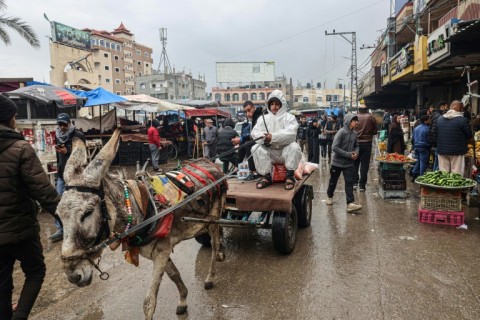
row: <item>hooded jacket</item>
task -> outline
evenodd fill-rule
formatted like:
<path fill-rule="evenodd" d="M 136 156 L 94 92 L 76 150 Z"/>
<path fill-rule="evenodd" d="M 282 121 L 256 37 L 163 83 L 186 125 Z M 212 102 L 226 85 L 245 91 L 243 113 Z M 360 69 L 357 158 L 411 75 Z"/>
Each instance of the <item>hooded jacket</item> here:
<path fill-rule="evenodd" d="M 30 239 L 38 235 L 40 229 L 37 217 L 37 205 L 35 201 L 39 202 L 44 209 L 53 214 L 60 199 L 55 189 L 51 184 L 35 152 L 29 143 L 25 141 L 22 135 L 10 128 L 0 125 L 0 242 L 0 246 L 14 244 Z"/>
<path fill-rule="evenodd" d="M 230 126 L 227 125 L 219 131 L 218 136 L 217 148 L 217 152 L 219 155 L 224 153 L 228 151 L 234 150 L 234 146 L 232 142 L 231 141 L 233 138 L 238 137 L 238 133 Z M 235 153 L 231 152 L 233 153 L 227 155 L 222 158 L 220 158 L 220 160 L 227 159 L 232 157 L 236 157 Z"/>
<path fill-rule="evenodd" d="M 351 156 L 352 152 L 359 153 L 359 147 L 357 139 L 357 133 L 352 129 L 350 129 L 350 123 L 355 115 L 351 114 L 346 114 L 344 121 L 344 126 L 337 133 L 334 138 L 332 146 L 333 155 L 332 162 L 332 166 L 340 167 L 344 168 L 354 166 L 354 161 Z"/>
<path fill-rule="evenodd" d="M 278 98 L 282 105 L 278 112 L 274 115 L 268 107 L 268 113 L 262 118 L 261 116 L 252 130 L 251 135 L 252 139 L 256 139 L 264 136 L 265 133 L 272 133 L 272 138 L 269 147 L 277 150 L 282 149 L 286 146 L 296 141 L 296 137 L 299 125 L 294 115 L 291 114 L 286 111 L 287 106 L 285 97 L 280 90 L 275 90 L 270 95 L 266 106 L 274 98 Z M 263 138 L 256 141 L 257 144 L 264 144 Z"/>
<path fill-rule="evenodd" d="M 464 117 L 462 112 L 458 112 L 451 109 L 445 114 L 437 119 L 437 149 L 439 155 L 463 155 L 468 151 L 467 140 L 472 139 L 472 132 L 471 132 L 468 119 Z"/>

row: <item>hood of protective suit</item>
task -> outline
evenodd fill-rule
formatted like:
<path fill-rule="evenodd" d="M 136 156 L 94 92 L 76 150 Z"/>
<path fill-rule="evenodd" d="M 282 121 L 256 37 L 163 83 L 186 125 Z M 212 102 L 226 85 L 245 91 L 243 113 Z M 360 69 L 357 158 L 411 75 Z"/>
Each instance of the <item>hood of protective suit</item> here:
<path fill-rule="evenodd" d="M 275 98 L 279 99 L 282 105 L 278 112 L 277 112 L 276 116 L 279 116 L 285 113 L 286 113 L 287 106 L 287 102 L 285 96 L 282 91 L 278 90 L 274 90 L 269 96 L 267 101 L 267 105 L 268 113 L 271 113 L 273 116 L 273 112 L 272 114 L 269 107 L 269 102 L 274 98 Z"/>
<path fill-rule="evenodd" d="M 350 124 L 353 119 L 353 118 L 357 118 L 358 120 L 358 116 L 354 114 L 347 114 L 346 116 L 345 114 L 344 123 L 344 127 L 350 130 L 350 127 L 349 129 Z"/>

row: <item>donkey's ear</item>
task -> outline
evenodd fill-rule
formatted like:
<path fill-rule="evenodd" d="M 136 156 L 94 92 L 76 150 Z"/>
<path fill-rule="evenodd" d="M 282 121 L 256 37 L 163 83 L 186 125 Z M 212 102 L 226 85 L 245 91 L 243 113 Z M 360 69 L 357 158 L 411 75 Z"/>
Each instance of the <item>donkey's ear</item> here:
<path fill-rule="evenodd" d="M 83 173 L 83 169 L 87 163 L 87 159 L 86 148 L 85 143 L 80 139 L 74 136 L 72 143 L 72 151 L 70 156 L 66 164 L 64 171 L 64 180 L 66 184 L 70 181 L 79 176 Z"/>
<path fill-rule="evenodd" d="M 120 129 L 116 129 L 112 136 L 108 142 L 100 151 L 97 155 L 90 163 L 85 170 L 85 179 L 88 186 L 99 186 L 102 179 L 108 171 L 111 163 L 115 157 L 117 152 L 120 138 Z"/>

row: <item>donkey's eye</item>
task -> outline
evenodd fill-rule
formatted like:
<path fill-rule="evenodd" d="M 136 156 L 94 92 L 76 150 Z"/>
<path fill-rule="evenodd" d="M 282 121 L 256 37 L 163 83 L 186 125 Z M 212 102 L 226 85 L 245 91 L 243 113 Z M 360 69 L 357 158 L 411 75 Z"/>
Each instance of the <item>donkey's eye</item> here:
<path fill-rule="evenodd" d="M 93 210 L 88 210 L 86 211 L 85 211 L 81 218 L 81 222 L 84 222 L 85 219 L 90 216 L 93 212 Z"/>

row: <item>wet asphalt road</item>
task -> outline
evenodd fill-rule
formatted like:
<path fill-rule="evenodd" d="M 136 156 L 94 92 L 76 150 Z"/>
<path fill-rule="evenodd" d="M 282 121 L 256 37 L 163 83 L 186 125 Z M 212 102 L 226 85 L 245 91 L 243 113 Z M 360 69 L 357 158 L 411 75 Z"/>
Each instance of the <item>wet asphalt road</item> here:
<path fill-rule="evenodd" d="M 269 230 L 226 229 L 223 244 L 226 260 L 218 264 L 214 288 L 208 292 L 203 289 L 211 251 L 202 247 L 194 240 L 185 241 L 177 246 L 172 256 L 189 291 L 187 316 L 175 316 L 178 299 L 177 289 L 167 276 L 161 284 L 155 319 L 480 319 L 480 254 L 478 248 L 480 241 L 480 222 L 474 218 L 478 215 L 477 207 L 466 211 L 468 230 L 458 230 L 454 227 L 419 224 L 417 220 L 418 187 L 409 184 L 409 195 L 406 200 L 390 201 L 382 200 L 377 193 L 378 179 L 372 164 L 366 193 L 355 192 L 356 201 L 364 206 L 360 214 L 347 214 L 343 186 L 343 178 L 340 178 L 333 207 L 325 204 L 328 175 L 327 167 L 325 163 L 310 179 L 315 195 L 311 228 L 299 230 L 295 251 L 289 256 L 281 256 L 274 250 Z M 152 263 L 142 257 L 139 268 L 125 263 L 121 251 L 104 251 L 101 268 L 110 273 L 110 279 L 104 282 L 96 276 L 91 286 L 78 289 L 64 278 L 60 257 L 61 243 L 49 244 L 46 240 L 47 234 L 54 231 L 53 218 L 43 213 L 40 218 L 47 265 L 47 277 L 31 316 L 32 320 L 59 319 L 143 319 L 143 301 L 150 279 Z M 15 272 L 16 285 L 15 293 L 18 297 L 22 275 L 17 265 Z"/>

